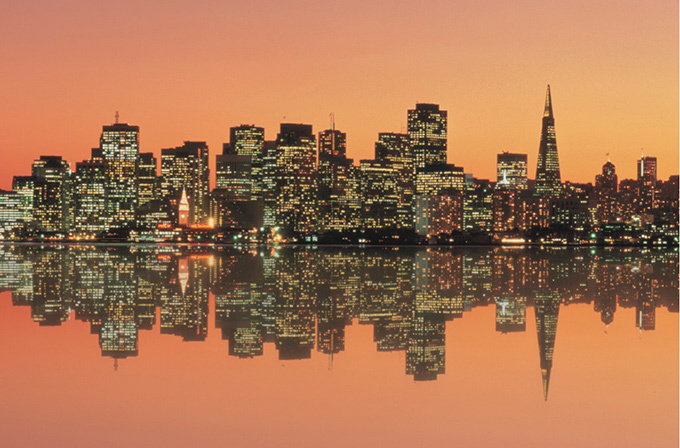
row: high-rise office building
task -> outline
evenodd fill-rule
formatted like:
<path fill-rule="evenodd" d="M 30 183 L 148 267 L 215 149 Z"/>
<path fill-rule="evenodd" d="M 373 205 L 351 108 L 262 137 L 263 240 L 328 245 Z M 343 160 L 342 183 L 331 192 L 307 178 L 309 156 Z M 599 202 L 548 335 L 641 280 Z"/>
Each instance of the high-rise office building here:
<path fill-rule="evenodd" d="M 229 144 L 223 146 L 223 155 L 229 154 L 241 156 L 246 156 L 250 158 L 251 176 L 251 190 L 252 200 L 260 200 L 262 197 L 262 191 L 263 187 L 262 180 L 264 136 L 264 128 L 251 125 L 242 125 L 230 128 L 230 140 Z"/>
<path fill-rule="evenodd" d="M 447 111 L 441 110 L 437 104 L 432 104 L 418 103 L 414 109 L 408 111 L 408 131 L 410 138 L 412 152 L 416 169 L 420 169 L 434 165 L 439 165 L 446 164 L 447 160 Z"/>
<path fill-rule="evenodd" d="M 395 171 L 395 184 L 397 199 L 396 221 L 395 226 L 400 229 L 413 229 L 415 224 L 414 211 L 415 206 L 414 201 L 415 186 L 414 169 L 414 161 L 413 154 L 410 142 L 410 138 L 408 134 L 389 133 L 380 133 L 378 139 L 375 145 L 375 160 L 389 163 Z"/>
<path fill-rule="evenodd" d="M 139 160 L 139 127 L 117 122 L 108 126 L 103 126 L 100 142 L 101 155 L 107 165 L 107 173 L 106 210 L 111 227 L 131 227 L 135 225 L 135 213 L 138 205 L 137 192 L 137 172 Z"/>
<path fill-rule="evenodd" d="M 276 156 L 277 170 L 277 181 L 276 224 L 282 227 L 284 231 L 302 234 L 309 234 L 315 231 L 317 182 L 316 159 L 316 140 L 311 125 L 282 123 L 277 138 Z"/>
<path fill-rule="evenodd" d="M 534 190 L 536 196 L 558 197 L 562 188 L 557 147 L 555 129 L 555 122 L 553 114 L 553 109 L 551 97 L 550 86 L 548 85 L 546 94 L 546 98 L 542 123 L 542 128 Z"/>
<path fill-rule="evenodd" d="M 262 178 L 263 189 L 262 193 L 263 201 L 263 226 L 270 228 L 276 226 L 277 185 L 278 172 L 277 159 L 277 155 L 276 151 L 277 145 L 276 141 L 265 141 L 263 145 L 263 155 Z"/>
<path fill-rule="evenodd" d="M 6 191 L 0 190 L 0 237 L 14 237 L 16 231 L 20 229 L 22 214 L 22 198 L 20 194 L 14 191 Z"/>
<path fill-rule="evenodd" d="M 234 228 L 249 229 L 262 226 L 263 214 L 263 203 L 261 194 L 257 195 L 253 190 L 256 181 L 254 177 L 254 169 L 251 156 L 228 153 L 216 156 L 216 187 L 212 192 L 213 216 L 218 227 L 225 228 Z M 261 169 L 257 169 L 260 174 Z"/>
<path fill-rule="evenodd" d="M 363 230 L 376 231 L 391 229 L 395 229 L 398 221 L 398 208 L 399 196 L 397 192 L 397 172 L 391 163 L 385 161 L 369 160 L 360 160 L 360 168 L 361 216 L 361 226 Z"/>
<path fill-rule="evenodd" d="M 92 235 L 108 230 L 109 224 L 106 208 L 106 190 L 108 183 L 106 163 L 102 160 L 91 160 L 77 163 L 73 185 L 73 209 L 74 213 L 73 226 L 75 232 L 79 234 Z"/>
<path fill-rule="evenodd" d="M 210 220 L 209 172 L 208 161 L 209 153 L 207 144 L 203 142 L 197 142 L 185 141 L 181 147 L 162 149 L 161 154 L 161 192 L 162 200 L 170 205 L 171 209 L 175 214 L 184 189 L 188 197 L 190 209 L 189 218 L 189 225 L 207 225 Z"/>
<path fill-rule="evenodd" d="M 596 214 L 597 222 L 601 225 L 615 220 L 616 216 L 616 201 L 618 190 L 618 177 L 616 174 L 614 164 L 609 161 L 602 166 L 602 174 L 596 176 L 595 186 L 595 190 L 597 205 L 597 210 Z"/>
<path fill-rule="evenodd" d="M 34 207 L 33 200 L 35 179 L 31 176 L 14 176 L 12 184 L 12 191 L 20 195 L 21 199 L 21 206 L 22 214 L 20 218 L 24 227 L 29 227 L 33 220 Z"/>
<path fill-rule="evenodd" d="M 493 225 L 494 232 L 504 232 L 519 228 L 518 205 L 518 191 L 513 189 L 502 187 L 497 183 L 493 193 L 492 203 Z"/>
<path fill-rule="evenodd" d="M 452 164 L 447 164 L 439 166 L 430 166 L 416 171 L 416 195 L 438 195 L 445 191 L 452 190 L 463 191 L 465 184 L 465 175 L 462 167 L 458 167 Z"/>
<path fill-rule="evenodd" d="M 319 233 L 340 232 L 355 228 L 358 217 L 359 207 L 358 193 L 355 188 L 356 184 L 353 178 L 356 174 L 353 164 L 353 160 L 346 157 L 346 134 L 333 128 L 319 132 L 318 196 L 318 210 L 317 227 Z"/>
<path fill-rule="evenodd" d="M 491 232 L 493 224 L 493 189 L 489 180 L 472 178 L 469 174 L 465 186 L 463 204 L 463 227 L 465 231 L 482 232 Z"/>
<path fill-rule="evenodd" d="M 215 189 L 220 191 L 222 194 L 231 198 L 235 201 L 249 201 L 253 199 L 253 172 L 252 159 L 250 156 L 233 154 L 223 154 L 216 157 L 216 183 Z"/>
<path fill-rule="evenodd" d="M 157 173 L 157 160 L 153 153 L 140 153 L 139 157 L 138 176 L 138 207 L 141 207 L 150 202 L 156 199 L 159 186 L 159 179 Z"/>
<path fill-rule="evenodd" d="M 657 157 L 648 157 L 642 156 L 640 160 L 637 161 L 637 170 L 638 192 L 639 208 L 640 212 L 648 212 L 655 208 L 655 194 L 657 179 Z"/>
<path fill-rule="evenodd" d="M 34 179 L 33 206 L 36 228 L 44 232 L 68 232 L 70 224 L 70 214 L 71 206 L 70 202 L 71 188 L 71 173 L 68 163 L 59 156 L 42 156 L 32 164 L 32 175 Z"/>
<path fill-rule="evenodd" d="M 506 189 L 523 190 L 527 190 L 527 155 L 504 152 L 497 155 L 497 180 L 496 187 Z"/>

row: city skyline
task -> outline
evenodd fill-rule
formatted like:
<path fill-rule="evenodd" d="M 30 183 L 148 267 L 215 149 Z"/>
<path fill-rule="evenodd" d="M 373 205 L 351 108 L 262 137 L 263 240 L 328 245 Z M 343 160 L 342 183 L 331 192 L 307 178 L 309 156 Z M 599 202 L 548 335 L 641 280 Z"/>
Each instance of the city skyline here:
<path fill-rule="evenodd" d="M 547 85 L 535 180 L 528 178 L 527 154 L 500 152 L 496 159 L 496 179 L 481 179 L 448 161 L 448 111 L 433 103 L 419 103 L 407 111 L 408 133 L 379 132 L 373 158 L 356 160 L 347 157 L 347 134 L 337 129 L 332 113 L 328 129 L 315 133 L 311 124 L 281 123 L 276 140 L 266 140 L 264 127 L 243 124 L 230 128 L 229 141 L 222 144 L 222 154 L 211 155 L 207 141 L 186 141 L 180 146 L 161 149 L 160 162 L 153 152 L 140 152 L 140 126 L 118 122 L 102 126 L 99 147 L 92 148 L 90 158 L 76 164 L 75 172 L 62 155 L 42 155 L 31 164 L 31 176 L 14 175 L 11 192 L 0 190 L 0 238 L 11 240 L 77 240 L 174 241 L 226 243 L 244 238 L 252 242 L 266 243 L 297 242 L 408 244 L 490 244 L 508 243 L 555 244 L 669 244 L 678 242 L 678 174 L 660 180 L 657 156 L 643 156 L 637 161 L 636 178 L 619 180 L 615 166 L 609 159 L 592 183 L 562 182 L 551 90 Z M 214 158 L 216 167 L 211 177 L 210 162 Z"/>
<path fill-rule="evenodd" d="M 214 149 L 227 139 L 229 126 L 253 122 L 268 130 L 267 139 L 273 139 L 280 121 L 310 123 L 323 130 L 331 112 L 347 136 L 348 157 L 358 160 L 369 157 L 378 132 L 404 132 L 407 124 L 403 112 L 417 102 L 435 102 L 449 112 L 449 160 L 482 178 L 493 178 L 493 158 L 501 151 L 529 154 L 529 166 L 535 166 L 541 105 L 535 100 L 548 82 L 559 100 L 556 108 L 563 178 L 584 183 L 606 160 L 606 153 L 620 169 L 621 178 L 633 177 L 634 169 L 624 161 L 638 159 L 642 152 L 659 157 L 659 177 L 667 178 L 678 163 L 678 4 L 670 1 L 633 2 L 624 8 L 613 2 L 554 4 L 528 1 L 511 7 L 500 3 L 473 5 L 435 1 L 428 9 L 402 2 L 339 2 L 321 7 L 307 2 L 209 5 L 133 5 L 134 16 L 107 6 L 105 15 L 92 5 L 78 1 L 57 8 L 28 2 L 6 6 L 2 31 L 5 68 L 1 90 L 5 106 L 0 133 L 7 162 L 0 169 L 0 188 L 8 188 L 11 175 L 33 161 L 28 154 L 62 153 L 67 160 L 84 160 L 97 138 L 95 129 L 118 109 L 123 120 L 143 127 L 142 151 L 156 154 L 185 140 L 205 141 Z M 189 36 L 176 23 L 198 30 Z"/>

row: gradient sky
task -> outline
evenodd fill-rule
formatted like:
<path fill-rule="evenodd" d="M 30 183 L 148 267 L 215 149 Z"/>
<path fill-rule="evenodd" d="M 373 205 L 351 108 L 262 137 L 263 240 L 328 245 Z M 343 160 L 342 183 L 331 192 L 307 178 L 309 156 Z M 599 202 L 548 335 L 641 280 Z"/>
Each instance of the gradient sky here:
<path fill-rule="evenodd" d="M 266 139 L 275 139 L 280 121 L 312 123 L 316 132 L 328 127 L 328 114 L 335 113 L 337 128 L 348 133 L 348 156 L 358 159 L 371 157 L 378 132 L 405 131 L 407 110 L 417 102 L 436 102 L 449 112 L 449 161 L 482 178 L 494 178 L 496 153 L 504 150 L 529 154 L 529 176 L 534 177 L 546 83 L 552 88 L 562 180 L 593 181 L 609 154 L 621 178 L 632 177 L 641 151 L 659 158 L 659 178 L 678 173 L 678 1 L 648 1 L 426 1 L 200 1 L 93 2 L 84 0 L 0 2 L 0 114 L 1 188 L 10 188 L 12 175 L 30 173 L 30 163 L 41 154 L 62 154 L 72 163 L 88 158 L 91 147 L 97 146 L 102 125 L 113 123 L 115 110 L 120 110 L 121 121 L 141 126 L 141 151 L 159 154 L 161 148 L 180 145 L 183 140 L 206 140 L 214 156 L 228 138 L 228 127 L 248 122 L 266 127 Z"/>

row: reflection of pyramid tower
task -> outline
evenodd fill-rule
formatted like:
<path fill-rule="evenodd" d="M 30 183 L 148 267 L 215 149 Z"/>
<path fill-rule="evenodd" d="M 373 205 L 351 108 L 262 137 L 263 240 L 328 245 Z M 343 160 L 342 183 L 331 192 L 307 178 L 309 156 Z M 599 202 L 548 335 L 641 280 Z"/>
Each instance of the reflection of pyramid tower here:
<path fill-rule="evenodd" d="M 179 258 L 178 278 L 182 293 L 185 294 L 189 280 L 189 276 L 188 263 L 186 258 Z"/>
<path fill-rule="evenodd" d="M 534 302 L 534 308 L 536 319 L 536 326 L 538 339 L 544 399 L 547 401 L 552 364 L 558 317 L 560 302 L 560 297 L 554 292 L 536 292 Z"/>

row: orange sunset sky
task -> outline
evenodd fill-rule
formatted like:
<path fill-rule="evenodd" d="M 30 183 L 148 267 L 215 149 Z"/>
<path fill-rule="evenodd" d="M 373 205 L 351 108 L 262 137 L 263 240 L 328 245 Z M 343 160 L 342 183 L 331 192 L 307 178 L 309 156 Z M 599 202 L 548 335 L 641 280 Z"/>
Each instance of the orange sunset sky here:
<path fill-rule="evenodd" d="M 89 157 L 90 148 L 97 145 L 102 125 L 113 123 L 115 110 L 120 110 L 121 120 L 141 127 L 141 151 L 159 154 L 161 148 L 179 146 L 183 140 L 206 140 L 211 150 L 211 166 L 231 127 L 246 122 L 266 127 L 266 139 L 274 139 L 281 121 L 311 123 L 315 132 L 327 128 L 331 111 L 336 115 L 336 127 L 348 134 L 348 155 L 356 160 L 371 157 L 378 132 L 406 131 L 406 111 L 417 102 L 436 102 L 449 112 L 449 161 L 482 178 L 495 178 L 495 155 L 503 150 L 529 154 L 529 177 L 534 177 L 546 83 L 551 85 L 562 179 L 591 183 L 609 154 L 621 179 L 633 177 L 640 152 L 658 157 L 660 179 L 678 173 L 678 0 L 472 1 L 287 1 L 283 0 L 219 1 L 16 1 L 0 0 L 0 108 L 0 188 L 9 188 L 14 174 L 30 174 L 30 163 L 40 155 L 62 155 L 73 164 Z"/>

